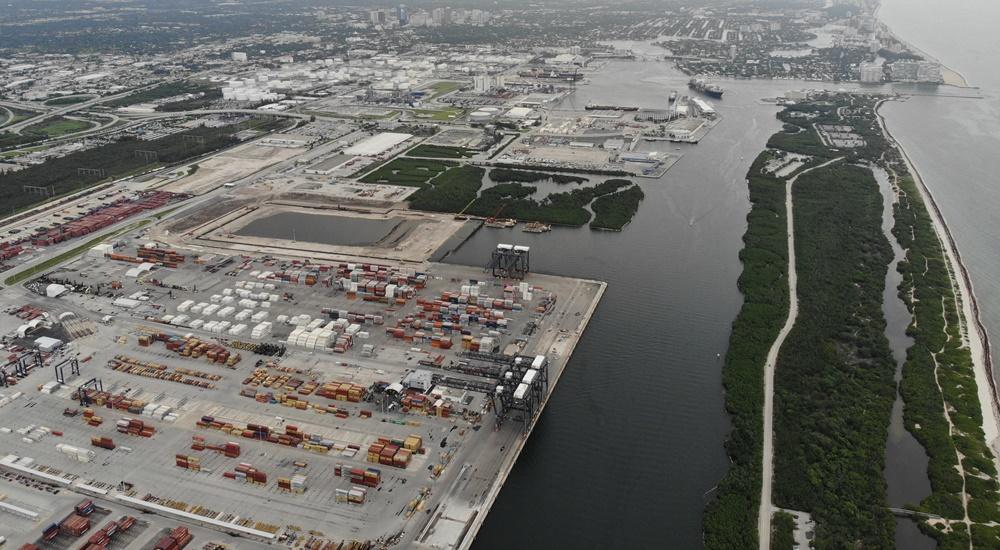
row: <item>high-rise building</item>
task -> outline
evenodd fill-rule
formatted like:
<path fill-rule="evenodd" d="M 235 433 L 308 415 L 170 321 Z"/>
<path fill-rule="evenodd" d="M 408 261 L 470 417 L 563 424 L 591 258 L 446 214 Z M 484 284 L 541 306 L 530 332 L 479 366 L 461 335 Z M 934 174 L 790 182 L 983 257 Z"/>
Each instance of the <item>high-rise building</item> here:
<path fill-rule="evenodd" d="M 384 10 L 372 10 L 370 13 L 370 21 L 372 25 L 383 25 L 387 22 L 386 14 Z"/>
<path fill-rule="evenodd" d="M 477 93 L 486 93 L 497 88 L 503 88 L 506 82 L 504 76 L 500 75 L 493 76 L 493 75 L 484 74 L 482 75 L 477 75 L 473 77 L 474 85 L 474 91 Z"/>
<path fill-rule="evenodd" d="M 881 63 L 870 62 L 866 62 L 860 64 L 860 81 L 864 83 L 878 83 L 882 81 L 884 73 L 883 67 Z"/>
<path fill-rule="evenodd" d="M 442 7 L 439 7 L 432 10 L 432 20 L 435 25 L 442 26 L 450 23 L 450 15 L 447 9 Z"/>
<path fill-rule="evenodd" d="M 894 81 L 915 81 L 917 78 L 919 65 L 917 61 L 904 60 L 896 61 L 889 65 L 891 78 Z"/>
<path fill-rule="evenodd" d="M 416 27 L 423 27 L 427 26 L 431 23 L 431 19 L 426 12 L 418 12 L 409 17 L 409 25 Z"/>
<path fill-rule="evenodd" d="M 407 6 L 404 4 L 400 4 L 397 8 L 397 18 L 400 26 L 404 26 L 408 24 L 409 20 L 409 16 Z"/>
<path fill-rule="evenodd" d="M 936 82 L 938 83 L 943 81 L 940 65 L 938 63 L 930 62 L 919 62 L 917 70 L 917 82 Z"/>

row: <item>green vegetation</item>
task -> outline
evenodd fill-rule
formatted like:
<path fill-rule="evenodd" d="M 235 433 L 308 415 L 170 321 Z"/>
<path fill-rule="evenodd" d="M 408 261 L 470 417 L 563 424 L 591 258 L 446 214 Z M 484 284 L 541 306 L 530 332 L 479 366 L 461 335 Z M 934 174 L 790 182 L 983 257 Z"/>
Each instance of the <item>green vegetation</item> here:
<path fill-rule="evenodd" d="M 893 548 L 894 523 L 886 503 L 884 471 L 885 445 L 892 403 L 895 396 L 893 376 L 895 364 L 884 333 L 885 323 L 881 307 L 886 270 L 892 253 L 881 229 L 882 198 L 870 169 L 842 163 L 820 168 L 800 176 L 793 187 L 799 306 L 797 320 L 779 352 L 775 380 L 774 502 L 782 508 L 810 511 L 817 524 L 816 548 Z"/>
<path fill-rule="evenodd" d="M 8 121 L 5 114 L 4 122 L 0 123 L 0 127 L 18 123 L 38 115 L 38 112 L 32 111 L 11 107 L 0 107 L 0 108 L 5 109 L 13 115 Z"/>
<path fill-rule="evenodd" d="M 593 229 L 603 229 L 619 231 L 630 222 L 637 210 L 645 195 L 639 186 L 633 186 L 625 190 L 598 197 L 593 203 L 591 208 L 596 216 L 589 226 Z"/>
<path fill-rule="evenodd" d="M 18 147 L 69 134 L 86 130 L 95 126 L 88 121 L 71 119 L 60 116 L 48 119 L 24 128 L 19 135 L 9 131 L 0 133 L 0 150 Z"/>
<path fill-rule="evenodd" d="M 440 109 L 413 109 L 412 112 L 415 117 L 419 119 L 427 119 L 437 121 L 442 121 L 453 120 L 460 117 L 465 114 L 465 110 L 457 107 L 445 107 Z"/>
<path fill-rule="evenodd" d="M 179 100 L 162 104 L 156 108 L 157 111 L 166 112 L 179 112 L 196 110 L 209 108 L 213 102 L 222 99 L 222 91 L 218 88 L 212 88 L 200 92 L 196 92 L 194 97 Z"/>
<path fill-rule="evenodd" d="M 627 180 L 609 180 L 594 187 L 579 188 L 568 192 L 552 193 L 540 201 L 528 197 L 538 189 L 516 183 L 506 183 L 498 184 L 483 191 L 477 199 L 464 211 L 469 214 L 486 217 L 509 217 L 524 221 L 535 221 L 552 224 L 572 226 L 582 226 L 590 221 L 592 215 L 584 208 L 596 198 L 613 193 L 619 189 L 633 183 Z"/>
<path fill-rule="evenodd" d="M 48 139 L 57 137 L 86 130 L 94 127 L 94 124 L 85 120 L 77 120 L 60 116 L 51 118 L 45 120 L 27 127 L 22 130 L 22 135 L 27 136 L 33 136 L 37 139 Z"/>
<path fill-rule="evenodd" d="M 39 146 L 21 149 L 0 153 L 0 159 L 6 159 L 15 158 L 29 153 L 38 151 L 43 150 L 48 147 L 44 145 Z M 0 139 L 4 134 L 0 134 Z"/>
<path fill-rule="evenodd" d="M 518 170 L 506 168 L 497 168 L 490 171 L 489 178 L 495 182 L 522 182 L 531 183 L 546 180 L 550 180 L 558 184 L 577 183 L 584 183 L 589 181 L 584 177 L 562 174 L 550 174 L 541 172 Z"/>
<path fill-rule="evenodd" d="M 84 253 L 107 239 L 116 237 L 125 233 L 144 226 L 148 224 L 151 220 L 142 220 L 124 228 L 106 233 L 74 248 L 6 278 L 4 282 L 7 286 L 15 285 L 36 275 L 44 272 Z"/>
<path fill-rule="evenodd" d="M 455 159 L 468 158 L 472 157 L 476 152 L 467 148 L 435 145 L 421 144 L 407 151 L 406 155 L 412 157 L 435 158 L 451 158 Z"/>
<path fill-rule="evenodd" d="M 411 207 L 415 209 L 440 212 L 460 212 L 467 206 L 474 201 L 481 186 L 485 170 L 479 167 L 466 165 L 450 169 L 433 178 L 429 185 L 422 187 L 408 198 Z"/>
<path fill-rule="evenodd" d="M 907 332 L 914 340 L 904 364 L 901 390 L 905 401 L 904 420 L 907 428 L 925 448 L 929 456 L 928 472 L 933 493 L 920 503 L 919 509 L 954 519 L 964 518 L 962 498 L 963 480 L 969 497 L 968 510 L 970 519 L 975 522 L 999 522 L 997 472 L 982 429 L 982 416 L 970 349 L 964 344 L 958 301 L 952 285 L 953 276 L 941 244 L 913 177 L 905 175 L 896 181 L 901 195 L 894 211 L 895 223 L 893 232 L 900 244 L 907 252 L 906 259 L 897 265 L 903 278 L 898 291 L 915 318 Z M 968 535 L 959 523 L 949 534 L 922 523 L 922 529 L 938 539 L 939 548 L 969 548 Z M 974 524 L 972 535 L 974 548 L 1000 548 L 1000 528 Z M 952 432 L 942 411 L 945 407 L 955 428 Z M 958 471 L 957 452 L 961 453 L 964 476 Z M 896 168 L 905 174 L 905 166 Z"/>
<path fill-rule="evenodd" d="M 790 514 L 784 511 L 780 511 L 775 513 L 772 517 L 771 550 L 793 550 L 795 545 L 794 535 L 795 525 L 795 518 Z"/>
<path fill-rule="evenodd" d="M 426 160 L 403 158 L 396 158 L 363 176 L 360 181 L 367 183 L 382 183 L 420 187 L 436 176 L 457 164 L 450 161 Z"/>
<path fill-rule="evenodd" d="M 761 173 L 771 153 L 764 152 L 755 160 L 748 173 L 751 209 L 747 217 L 747 228 L 743 238 L 744 248 L 739 255 L 744 269 L 737 283 L 745 302 L 733 323 L 723 369 L 726 408 L 732 419 L 733 426 L 725 445 L 732 463 L 727 473 L 719 483 L 715 498 L 706 507 L 704 522 L 705 547 L 710 550 L 753 549 L 758 545 L 757 521 L 761 484 L 762 453 L 763 369 L 768 352 L 786 319 L 789 303 L 787 276 L 788 256 L 784 182 Z"/>
<path fill-rule="evenodd" d="M 12 132 L 2 132 L 0 135 L 0 150 L 3 150 L 17 147 L 41 141 L 41 137 L 16 134 Z"/>
<path fill-rule="evenodd" d="M 463 84 L 462 82 L 450 81 L 438 81 L 427 88 L 432 92 L 428 99 L 433 99 L 445 94 L 452 92 L 461 88 Z"/>
<path fill-rule="evenodd" d="M 74 95 L 72 96 L 66 96 L 53 98 L 45 101 L 45 105 L 52 106 L 62 106 L 71 105 L 87 101 L 90 97 L 86 95 Z"/>
<path fill-rule="evenodd" d="M 202 83 L 186 81 L 174 82 L 164 83 L 146 90 L 136 92 L 120 98 L 106 102 L 104 105 L 114 108 L 123 107 L 186 94 L 204 93 L 218 89 L 206 83 Z"/>
<path fill-rule="evenodd" d="M 91 149 L 79 151 L 60 158 L 51 159 L 42 164 L 18 171 L 0 174 L 0 202 L 7 208 L 18 209 L 39 203 L 39 195 L 24 192 L 23 186 L 53 187 L 55 196 L 79 190 L 109 179 L 119 178 L 142 170 L 183 161 L 237 143 L 231 134 L 244 128 L 241 124 L 217 128 L 196 128 L 150 141 L 127 138 Z M 158 161 L 151 165 L 143 155 L 136 155 L 136 151 L 156 151 Z M 266 130 L 282 126 L 283 121 L 270 121 L 264 123 L 259 129 Z M 204 141 L 188 140 L 185 136 L 200 136 Z M 80 173 L 81 168 L 88 171 Z"/>
<path fill-rule="evenodd" d="M 768 142 L 767 147 L 818 157 L 834 157 L 833 153 L 822 143 L 816 130 L 809 125 L 799 126 L 792 124 L 786 124 L 782 131 L 773 135 Z"/>

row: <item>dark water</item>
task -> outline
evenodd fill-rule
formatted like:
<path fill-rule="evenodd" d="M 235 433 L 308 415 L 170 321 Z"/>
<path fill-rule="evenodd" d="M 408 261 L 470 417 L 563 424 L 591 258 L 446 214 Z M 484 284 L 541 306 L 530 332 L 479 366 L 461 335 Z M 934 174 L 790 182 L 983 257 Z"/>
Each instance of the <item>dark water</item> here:
<path fill-rule="evenodd" d="M 901 36 L 964 75 L 971 85 L 978 86 L 983 99 L 950 99 L 938 97 L 913 97 L 904 102 L 887 105 L 884 110 L 889 128 L 907 151 L 941 209 L 971 275 L 983 322 L 992 338 L 994 365 L 1000 360 L 996 344 L 1000 335 L 1000 256 L 996 243 L 1000 241 L 1000 154 L 1000 48 L 1000 35 L 994 27 L 1000 19 L 1000 3 L 987 0 L 966 0 L 945 5 L 934 0 L 885 0 L 879 16 Z"/>
<path fill-rule="evenodd" d="M 756 91 L 732 91 L 720 108 L 725 119 L 700 145 L 684 148 L 685 156 L 660 180 L 634 178 L 647 194 L 636 217 L 621 234 L 558 228 L 547 234 L 529 234 L 514 230 L 480 230 L 446 261 L 481 266 L 498 241 L 531 245 L 533 270 L 603 280 L 610 286 L 541 420 L 477 539 L 474 548 L 604 548 L 699 547 L 704 496 L 723 475 L 729 463 L 721 446 L 730 424 L 723 408 L 720 355 L 725 352 L 731 323 L 742 302 L 735 283 L 741 269 L 738 257 L 749 206 L 744 178 L 750 163 L 778 126 L 774 107 L 758 104 Z M 686 80 L 661 63 L 620 63 L 569 100 L 581 109 L 587 101 L 622 101 L 621 81 L 633 79 L 628 103 L 653 105 L 665 103 L 672 80 L 678 89 Z"/>
<path fill-rule="evenodd" d="M 299 212 L 280 212 L 275 214 L 254 220 L 234 233 L 240 236 L 286 239 L 323 244 L 361 246 L 372 245 L 384 239 L 406 221 L 401 219 L 376 219 L 303 213 Z"/>
<path fill-rule="evenodd" d="M 927 472 L 928 458 L 924 449 L 912 434 L 906 430 L 903 420 L 903 400 L 898 390 L 893 406 L 886 446 L 886 461 L 884 473 L 887 484 L 887 501 L 891 507 L 901 507 L 918 504 L 932 492 Z M 894 194 L 885 171 L 877 169 L 875 174 L 883 200 L 883 231 L 892 248 L 893 258 L 888 267 L 883 295 L 883 313 L 886 320 L 886 334 L 896 363 L 895 380 L 898 386 L 907 349 L 914 343 L 905 331 L 912 318 L 904 302 L 899 298 L 897 290 L 903 276 L 896 270 L 898 262 L 905 258 L 905 252 L 891 232 L 894 223 L 893 214 Z M 920 532 L 915 521 L 896 517 L 895 543 L 897 548 L 912 550 L 929 550 L 936 547 L 936 541 Z"/>
<path fill-rule="evenodd" d="M 735 284 L 741 269 L 738 256 L 749 206 L 744 178 L 750 163 L 778 126 L 775 107 L 758 101 L 794 89 L 824 87 L 822 83 L 787 81 L 728 81 L 725 99 L 715 104 L 724 120 L 698 145 L 681 145 L 684 157 L 659 180 L 635 178 L 647 194 L 634 221 L 620 234 L 558 228 L 545 235 L 480 230 L 446 261 L 481 266 L 497 241 L 531 245 L 534 270 L 607 281 L 610 286 L 545 412 L 474 545 L 477 550 L 497 548 L 700 548 L 703 504 L 728 465 L 722 446 L 729 424 L 723 409 L 720 354 L 725 352 L 730 325 L 742 301 Z M 1000 261 L 994 245 L 1000 233 L 996 210 L 1000 203 L 1000 187 L 993 176 L 1000 172 L 1000 105 L 993 94 L 987 101 L 920 96 L 885 108 L 888 124 L 913 157 L 942 206 L 974 278 L 988 330 L 1000 335 Z M 614 62 L 564 102 L 562 107 L 582 109 L 588 101 L 663 107 L 671 89 L 685 92 L 687 78 L 661 62 Z M 897 410 L 889 440 L 890 498 L 895 505 L 925 495 L 924 452 L 902 429 Z M 928 547 L 911 523 L 899 523 L 900 548 Z M 934 93 L 935 88 L 899 87 L 903 92 Z M 890 331 L 898 331 L 898 321 L 890 321 Z M 893 341 L 896 350 L 906 342 Z M 847 83 L 836 88 L 858 88 Z"/>

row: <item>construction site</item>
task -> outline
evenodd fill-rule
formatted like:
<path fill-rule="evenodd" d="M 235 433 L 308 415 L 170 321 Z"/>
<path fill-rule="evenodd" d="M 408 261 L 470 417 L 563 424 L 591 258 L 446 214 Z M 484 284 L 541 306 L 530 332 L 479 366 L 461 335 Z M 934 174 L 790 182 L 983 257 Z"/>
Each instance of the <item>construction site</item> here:
<path fill-rule="evenodd" d="M 157 226 L 95 246 L 81 256 L 21 285 L 3 289 L 5 309 L 0 318 L 6 356 L 0 377 L 0 473 L 9 482 L 0 493 L 0 537 L 41 548 L 180 548 L 189 543 L 218 549 L 280 545 L 309 548 L 466 548 L 471 544 L 605 290 L 603 283 L 531 273 L 529 247 L 502 244 L 483 252 L 482 266 L 468 267 L 431 263 L 418 254 L 403 262 L 359 260 L 370 246 L 337 245 L 306 260 L 284 248 L 290 242 L 201 242 L 223 230 L 215 227 L 188 232 L 186 248 L 153 238 L 169 232 Z M 412 213 L 388 231 L 406 231 L 402 241 L 454 231 L 456 222 Z"/>

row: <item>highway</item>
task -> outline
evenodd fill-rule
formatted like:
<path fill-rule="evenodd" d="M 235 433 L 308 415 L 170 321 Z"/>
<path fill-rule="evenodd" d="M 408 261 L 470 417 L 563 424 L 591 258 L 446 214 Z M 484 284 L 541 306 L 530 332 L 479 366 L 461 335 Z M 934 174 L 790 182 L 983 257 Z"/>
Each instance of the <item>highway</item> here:
<path fill-rule="evenodd" d="M 98 97 L 87 101 L 58 107 L 4 128 L 4 130 L 19 134 L 25 128 L 53 117 L 58 116 L 75 111 L 83 110 L 101 103 L 113 100 L 169 82 L 169 81 L 159 82 L 111 96 Z M 0 104 L 15 106 L 19 108 L 29 109 L 37 111 L 45 107 L 34 104 L 27 104 L 5 101 Z"/>

